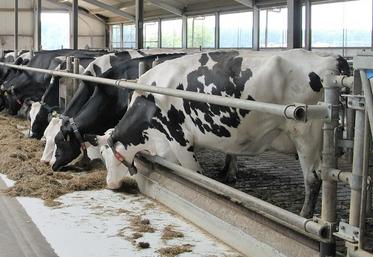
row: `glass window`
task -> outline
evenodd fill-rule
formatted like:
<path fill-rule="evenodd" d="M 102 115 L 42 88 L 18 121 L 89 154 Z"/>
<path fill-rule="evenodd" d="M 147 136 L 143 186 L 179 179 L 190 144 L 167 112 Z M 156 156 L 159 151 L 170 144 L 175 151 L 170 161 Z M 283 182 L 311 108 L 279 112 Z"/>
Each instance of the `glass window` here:
<path fill-rule="evenodd" d="M 215 16 L 200 16 L 196 17 L 188 18 L 187 25 L 187 29 L 188 47 L 193 48 L 199 48 L 200 46 L 204 48 L 215 48 Z"/>
<path fill-rule="evenodd" d="M 144 32 L 143 30 L 144 36 L 144 47 L 147 48 L 154 48 L 158 47 L 158 22 L 146 22 L 148 23 L 144 23 Z"/>
<path fill-rule="evenodd" d="M 161 35 L 162 33 L 161 40 L 161 46 L 167 48 L 181 48 L 182 46 L 182 21 L 181 19 L 178 19 L 174 20 L 162 20 L 161 25 Z"/>
<path fill-rule="evenodd" d="M 120 25 L 112 25 L 111 28 L 111 44 L 112 48 L 120 48 L 121 46 L 121 38 Z"/>
<path fill-rule="evenodd" d="M 123 25 L 123 47 L 126 48 L 135 48 L 136 40 L 135 41 L 136 34 L 135 25 L 133 24 L 129 25 Z"/>
<path fill-rule="evenodd" d="M 42 45 L 42 49 L 47 50 L 59 49 L 64 48 L 70 48 L 70 17 L 69 13 L 62 13 L 42 12 L 41 17 L 41 29 L 42 37 L 41 35 L 42 40 L 41 45 Z"/>
<path fill-rule="evenodd" d="M 260 47 L 287 47 L 287 8 L 274 8 L 272 9 L 260 10 Z"/>
<path fill-rule="evenodd" d="M 312 47 L 359 47 L 370 46 L 371 42 L 371 33 L 372 27 L 371 23 L 372 17 L 372 0 L 360 0 L 358 1 L 344 2 L 324 4 L 312 5 Z M 333 9 L 333 13 L 329 11 Z"/>
<path fill-rule="evenodd" d="M 221 14 L 220 17 L 220 48 L 233 48 L 252 47 L 252 33 L 253 19 L 252 12 L 243 12 L 239 13 Z"/>

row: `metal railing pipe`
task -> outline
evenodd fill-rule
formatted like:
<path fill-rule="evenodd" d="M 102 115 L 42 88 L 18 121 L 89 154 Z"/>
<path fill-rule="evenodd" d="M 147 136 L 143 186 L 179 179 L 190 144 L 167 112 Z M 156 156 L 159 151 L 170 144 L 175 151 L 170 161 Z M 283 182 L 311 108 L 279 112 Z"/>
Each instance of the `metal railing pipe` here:
<path fill-rule="evenodd" d="M 348 171 L 343 171 L 336 169 L 332 169 L 328 171 L 330 179 L 331 179 L 337 182 L 341 182 L 347 185 L 350 185 L 352 176 L 352 173 Z"/>
<path fill-rule="evenodd" d="M 303 234 L 320 241 L 325 240 L 329 234 L 329 229 L 327 225 L 321 224 L 311 219 L 307 219 L 285 210 L 252 196 L 202 175 L 192 170 L 186 168 L 157 156 L 151 156 L 141 152 L 141 156 L 153 163 L 156 163 L 164 167 L 168 168 L 170 172 L 186 180 L 204 188 L 248 209 L 282 225 Z"/>
<path fill-rule="evenodd" d="M 354 77 L 352 76 L 338 75 L 336 76 L 335 77 L 336 82 L 339 86 L 343 87 L 352 88 L 354 83 Z"/>
<path fill-rule="evenodd" d="M 366 211 L 367 195 L 368 191 L 367 188 L 368 184 L 367 179 L 368 179 L 369 159 L 370 148 L 371 134 L 369 129 L 368 116 L 366 111 L 365 113 L 365 122 L 364 135 L 364 139 L 363 154 L 364 152 L 363 160 L 362 183 L 361 195 L 360 214 L 359 229 L 360 227 L 359 240 L 359 248 L 363 250 L 364 243 L 365 233 L 366 227 L 365 228 Z"/>
<path fill-rule="evenodd" d="M 321 220 L 326 223 L 331 224 L 333 227 L 337 221 L 336 209 L 337 203 L 336 204 L 337 192 L 337 182 L 329 180 L 329 170 L 338 168 L 337 167 L 336 148 L 335 131 L 338 125 L 339 117 L 339 104 L 340 88 L 335 82 L 333 74 L 328 74 L 324 80 L 324 102 L 331 105 L 331 118 L 324 121 L 323 130 L 322 166 L 321 176 L 322 182 L 322 193 L 321 216 Z M 334 238 L 330 237 L 328 242 L 320 242 L 320 257 L 334 256 L 336 251 Z"/>
<path fill-rule="evenodd" d="M 78 74 L 69 73 L 61 71 L 39 69 L 25 66 L 21 66 L 0 62 L 0 65 L 12 68 L 29 71 L 49 74 L 53 76 L 57 76 L 66 77 L 88 81 L 101 84 L 109 85 L 117 87 L 150 92 L 152 93 L 165 95 L 182 98 L 190 100 L 231 107 L 241 109 L 263 112 L 284 117 L 290 119 L 301 121 L 305 121 L 306 117 L 311 117 L 316 118 L 321 108 L 325 108 L 325 112 L 327 112 L 328 106 L 318 107 L 314 107 L 318 110 L 313 109 L 314 106 L 284 105 L 247 100 L 207 94 L 182 90 L 159 87 L 145 85 L 126 80 L 115 80 Z M 325 118 L 325 116 L 317 118 Z"/>
<path fill-rule="evenodd" d="M 373 100 L 372 89 L 366 73 L 365 70 L 360 70 L 360 76 L 362 84 L 363 92 L 364 92 L 365 104 L 366 111 L 368 112 L 369 121 L 370 125 L 371 132 L 373 135 Z"/>

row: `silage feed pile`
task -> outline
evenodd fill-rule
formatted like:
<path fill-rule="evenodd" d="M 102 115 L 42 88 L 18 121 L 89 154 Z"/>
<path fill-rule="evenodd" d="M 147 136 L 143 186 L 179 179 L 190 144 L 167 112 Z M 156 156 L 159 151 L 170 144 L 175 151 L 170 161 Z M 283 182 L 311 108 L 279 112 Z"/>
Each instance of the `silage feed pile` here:
<path fill-rule="evenodd" d="M 44 142 L 37 140 L 28 138 L 21 132 L 29 127 L 29 122 L 24 120 L 1 113 L 0 118 L 0 173 L 6 174 L 8 178 L 15 181 L 15 185 L 5 191 L 11 196 L 24 196 L 35 197 L 43 199 L 47 205 L 54 205 L 59 204 L 53 200 L 69 192 L 78 191 L 102 189 L 106 187 L 106 172 L 103 168 L 96 168 L 88 172 L 53 172 L 49 165 L 40 162 L 44 146 Z"/>

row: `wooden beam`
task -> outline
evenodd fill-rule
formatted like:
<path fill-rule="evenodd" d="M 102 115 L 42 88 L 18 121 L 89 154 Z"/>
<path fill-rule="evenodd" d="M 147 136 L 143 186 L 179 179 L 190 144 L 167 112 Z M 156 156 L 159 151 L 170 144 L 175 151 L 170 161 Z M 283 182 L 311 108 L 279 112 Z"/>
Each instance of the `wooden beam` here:
<path fill-rule="evenodd" d="M 170 12 L 179 16 L 182 16 L 184 11 L 176 7 L 160 1 L 156 0 L 146 0 L 153 5 Z"/>
<path fill-rule="evenodd" d="M 135 17 L 134 16 L 130 14 L 115 8 L 115 7 L 112 6 L 98 1 L 96 0 L 83 0 L 86 2 L 99 7 L 101 8 L 109 11 L 120 16 L 130 20 L 135 21 Z"/>

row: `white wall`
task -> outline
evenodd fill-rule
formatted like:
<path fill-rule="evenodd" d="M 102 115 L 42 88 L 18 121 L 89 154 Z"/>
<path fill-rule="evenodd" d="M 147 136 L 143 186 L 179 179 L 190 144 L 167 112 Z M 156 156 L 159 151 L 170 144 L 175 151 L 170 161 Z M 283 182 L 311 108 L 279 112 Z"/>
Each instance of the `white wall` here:
<path fill-rule="evenodd" d="M 79 39 L 79 48 L 84 48 L 87 46 L 91 48 L 105 48 L 105 25 L 96 19 L 79 14 Z M 33 9 L 33 0 L 19 0 L 19 8 L 21 9 L 19 13 L 19 26 L 18 30 L 19 32 L 18 49 L 30 49 L 34 48 L 34 44 L 35 22 L 36 18 L 33 11 L 24 10 L 27 9 Z M 13 10 L 7 10 L 5 11 L 0 11 L 0 48 L 5 49 L 14 49 L 14 14 Z M 5 8 L 14 9 L 14 0 L 0 0 L 0 9 L 7 9 Z M 44 1 L 42 1 L 43 7 L 54 10 L 59 9 L 58 5 L 51 5 Z M 60 11 L 64 11 L 62 7 Z"/>
<path fill-rule="evenodd" d="M 78 35 L 79 33 L 78 42 L 78 47 L 81 48 L 85 48 L 87 45 L 91 48 L 104 48 L 105 46 L 105 25 L 101 22 L 96 19 L 89 17 L 81 15 L 79 15 L 78 26 Z"/>

